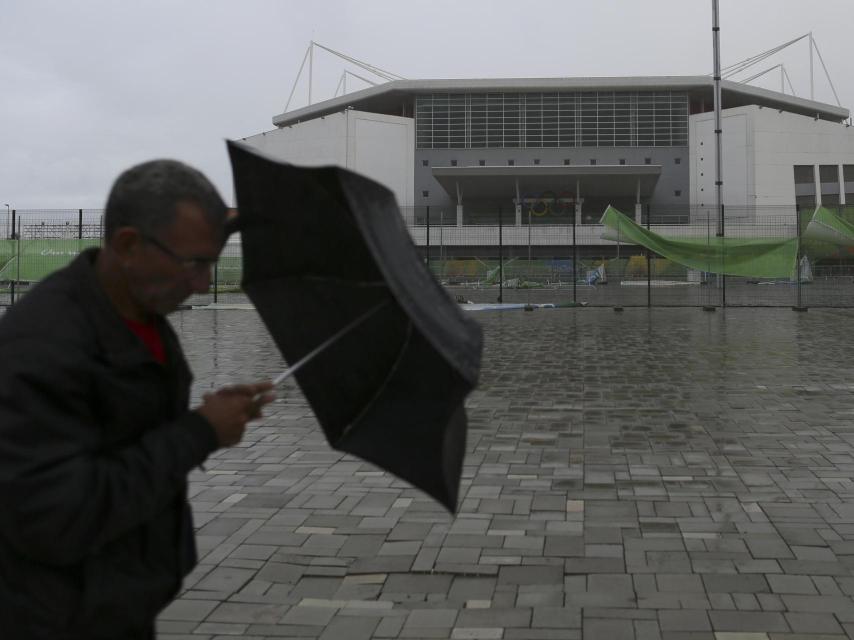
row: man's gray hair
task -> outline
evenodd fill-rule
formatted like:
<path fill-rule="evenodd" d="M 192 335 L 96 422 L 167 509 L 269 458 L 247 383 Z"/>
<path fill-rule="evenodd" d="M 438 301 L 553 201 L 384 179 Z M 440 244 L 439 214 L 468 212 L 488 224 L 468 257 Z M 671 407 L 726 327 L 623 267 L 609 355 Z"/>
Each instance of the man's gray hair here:
<path fill-rule="evenodd" d="M 224 230 L 227 207 L 213 185 L 201 172 L 179 161 L 162 159 L 142 163 L 123 172 L 115 181 L 108 196 L 104 218 L 104 233 L 108 240 L 119 227 L 134 227 L 146 235 L 152 235 L 174 222 L 178 203 L 187 202 L 200 206 L 213 229 Z"/>

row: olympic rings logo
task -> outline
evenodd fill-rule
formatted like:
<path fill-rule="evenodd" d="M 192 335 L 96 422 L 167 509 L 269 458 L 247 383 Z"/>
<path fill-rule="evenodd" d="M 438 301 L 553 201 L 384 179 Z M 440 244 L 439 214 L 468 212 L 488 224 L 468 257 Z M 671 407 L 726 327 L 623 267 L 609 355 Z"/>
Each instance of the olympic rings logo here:
<path fill-rule="evenodd" d="M 568 217 L 574 214 L 575 202 L 575 198 L 574 194 L 566 191 L 556 194 L 551 191 L 547 191 L 535 196 L 523 194 L 519 202 L 522 206 L 522 210 L 524 214 L 529 214 L 535 217 Z"/>

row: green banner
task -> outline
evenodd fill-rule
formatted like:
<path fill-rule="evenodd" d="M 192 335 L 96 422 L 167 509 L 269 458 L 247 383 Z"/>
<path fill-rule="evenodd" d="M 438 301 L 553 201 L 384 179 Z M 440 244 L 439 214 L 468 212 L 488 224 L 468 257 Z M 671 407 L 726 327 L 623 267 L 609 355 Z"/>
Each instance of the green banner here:
<path fill-rule="evenodd" d="M 795 272 L 798 238 L 721 238 L 716 236 L 680 238 L 665 237 L 645 229 L 610 205 L 603 215 L 600 223 L 604 225 L 603 239 L 639 245 L 675 262 L 695 270 L 727 275 L 766 278 L 791 278 Z"/>

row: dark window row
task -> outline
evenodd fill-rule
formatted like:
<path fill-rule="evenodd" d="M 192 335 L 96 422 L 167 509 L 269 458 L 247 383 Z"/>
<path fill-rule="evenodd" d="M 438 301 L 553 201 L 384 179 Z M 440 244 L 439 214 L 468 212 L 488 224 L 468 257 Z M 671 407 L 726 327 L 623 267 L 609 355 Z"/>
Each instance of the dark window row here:
<path fill-rule="evenodd" d="M 433 94 L 416 96 L 416 143 L 419 148 L 538 147 L 617 146 L 686 146 L 688 134 L 688 109 L 687 94 L 680 92 L 569 92 L 565 93 Z"/>

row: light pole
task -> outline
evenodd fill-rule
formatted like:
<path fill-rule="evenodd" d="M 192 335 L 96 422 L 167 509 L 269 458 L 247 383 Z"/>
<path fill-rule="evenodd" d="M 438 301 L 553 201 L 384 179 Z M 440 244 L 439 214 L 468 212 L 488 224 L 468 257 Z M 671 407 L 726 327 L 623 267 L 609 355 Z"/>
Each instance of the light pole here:
<path fill-rule="evenodd" d="M 716 210 L 718 219 L 716 236 L 720 238 L 721 256 L 721 265 L 717 280 L 720 284 L 721 290 L 721 308 L 726 307 L 726 256 L 724 243 L 725 223 L 723 199 L 722 160 L 722 134 L 721 113 L 722 107 L 721 86 L 720 45 L 719 9 L 719 0 L 712 0 L 713 22 L 713 63 L 714 67 L 713 76 L 714 84 L 715 158 L 715 180 Z"/>
<path fill-rule="evenodd" d="M 8 239 L 9 235 L 9 230 L 10 210 L 10 206 L 7 202 L 3 205 L 7 208 L 6 230 L 6 236 Z"/>

